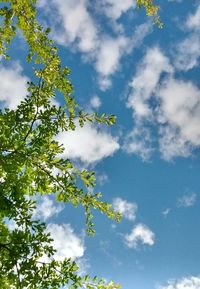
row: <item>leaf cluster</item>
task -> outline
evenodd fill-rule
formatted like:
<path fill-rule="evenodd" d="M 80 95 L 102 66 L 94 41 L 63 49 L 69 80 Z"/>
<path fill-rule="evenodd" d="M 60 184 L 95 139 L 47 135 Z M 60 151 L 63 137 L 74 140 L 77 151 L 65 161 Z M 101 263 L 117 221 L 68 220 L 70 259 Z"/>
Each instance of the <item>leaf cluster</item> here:
<path fill-rule="evenodd" d="M 144 7 L 145 11 L 146 11 L 146 15 L 149 17 L 153 17 L 153 21 L 159 28 L 163 28 L 163 23 L 159 15 L 159 11 L 160 9 L 159 5 L 156 5 L 154 0 L 137 0 L 138 8 Z"/>

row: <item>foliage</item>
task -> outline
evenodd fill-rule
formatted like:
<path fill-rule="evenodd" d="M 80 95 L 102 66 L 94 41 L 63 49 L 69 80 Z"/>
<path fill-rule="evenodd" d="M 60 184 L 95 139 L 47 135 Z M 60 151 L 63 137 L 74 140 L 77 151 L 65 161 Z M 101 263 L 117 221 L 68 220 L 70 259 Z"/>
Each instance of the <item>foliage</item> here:
<path fill-rule="evenodd" d="M 94 234 L 91 209 L 97 209 L 111 218 L 119 221 L 120 215 L 114 211 L 110 205 L 100 200 L 101 194 L 92 194 L 90 188 L 95 186 L 95 177 L 93 172 L 75 169 L 70 160 L 57 157 L 64 150 L 54 138 L 61 131 L 75 130 L 77 120 L 82 127 L 86 121 L 110 124 L 115 122 L 115 116 L 91 114 L 81 111 L 72 96 L 73 88 L 67 77 L 70 69 L 61 66 L 61 62 L 54 44 L 48 37 L 49 30 L 43 29 L 36 20 L 36 14 L 35 1 L 27 0 L 5 1 L 0 10 L 2 25 L 0 29 L 0 54 L 9 59 L 8 48 L 17 31 L 21 31 L 29 47 L 27 58 L 28 62 L 34 63 L 34 71 L 39 83 L 30 82 L 26 99 L 20 103 L 16 110 L 5 109 L 0 111 L 0 194 L 0 283 L 2 288 L 58 288 L 69 283 L 70 288 L 120 288 L 112 282 L 107 284 L 97 278 L 92 279 L 87 276 L 79 276 L 77 272 L 78 267 L 75 262 L 66 258 L 62 263 L 53 259 L 55 251 L 51 244 L 52 240 L 50 235 L 45 230 L 45 224 L 32 218 L 36 204 L 31 197 L 37 194 L 55 194 L 58 202 L 71 203 L 76 207 L 81 204 L 85 209 L 87 233 Z M 66 103 L 62 108 L 51 103 L 57 92 L 62 93 Z M 40 262 L 42 256 L 47 255 L 50 261 L 46 263 Z M 14 222 L 14 230 L 9 229 L 8 225 L 10 221 Z"/>
<path fill-rule="evenodd" d="M 98 278 L 91 278 L 87 276 L 81 276 L 77 273 L 78 267 L 75 262 L 67 258 L 62 262 L 58 262 L 54 258 L 55 251 L 51 244 L 52 240 L 50 234 L 46 232 L 46 224 L 32 218 L 37 203 L 32 198 L 38 194 L 54 194 L 58 202 L 71 203 L 76 207 L 80 205 L 84 207 L 86 218 L 86 229 L 88 234 L 94 234 L 94 225 L 92 219 L 92 209 L 97 209 L 112 219 L 119 221 L 121 216 L 113 210 L 110 204 L 101 200 L 101 193 L 93 194 L 90 188 L 95 186 L 95 177 L 93 172 L 74 168 L 72 162 L 68 159 L 63 159 L 60 155 L 64 150 L 55 139 L 56 135 L 62 131 L 75 130 L 78 121 L 81 127 L 87 122 L 103 123 L 110 125 L 115 124 L 115 117 L 106 115 L 90 114 L 81 110 L 72 95 L 74 89 L 68 78 L 69 71 L 68 67 L 62 67 L 60 59 L 57 52 L 57 48 L 49 37 L 49 29 L 44 29 L 37 21 L 36 0 L 12 0 L 8 1 L 1 1 L 0 10 L 1 21 L 0 32 L 0 54 L 9 60 L 9 47 L 12 40 L 18 33 L 22 34 L 28 46 L 27 62 L 31 63 L 34 67 L 34 72 L 39 82 L 28 82 L 28 95 L 19 105 L 15 111 L 7 108 L 0 110 L 0 242 L 0 283 L 2 289 L 13 288 L 52 288 L 56 289 L 68 284 L 69 288 L 108 289 L 116 289 L 121 287 L 113 282 L 108 283 Z M 138 1 L 138 6 L 145 6 L 148 15 L 157 15 L 158 7 L 153 5 L 151 1 Z M 61 107 L 53 104 L 52 100 L 58 92 L 62 94 L 66 104 Z M 45 263 L 40 261 L 45 254 L 49 261 Z M 13 230 L 9 226 L 9 221 L 14 223 Z"/>
<path fill-rule="evenodd" d="M 144 7 L 146 11 L 147 16 L 153 17 L 154 19 L 154 24 L 158 25 L 159 28 L 162 28 L 163 26 L 163 24 L 161 20 L 159 15 L 158 14 L 160 7 L 158 5 L 154 4 L 154 0 L 137 0 L 137 3 L 139 8 Z"/>

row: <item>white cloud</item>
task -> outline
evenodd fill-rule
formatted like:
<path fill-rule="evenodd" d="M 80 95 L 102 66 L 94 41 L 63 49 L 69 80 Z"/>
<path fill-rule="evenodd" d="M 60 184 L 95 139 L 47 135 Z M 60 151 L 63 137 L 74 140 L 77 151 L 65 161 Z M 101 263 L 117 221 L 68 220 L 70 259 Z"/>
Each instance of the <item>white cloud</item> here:
<path fill-rule="evenodd" d="M 62 204 L 58 204 L 51 199 L 50 197 L 46 196 L 42 196 L 38 202 L 37 201 L 37 206 L 35 211 L 34 214 L 34 218 L 39 219 L 41 218 L 45 220 L 45 221 L 55 215 L 56 215 L 62 211 L 64 207 Z"/>
<path fill-rule="evenodd" d="M 100 185 L 103 185 L 109 181 L 108 176 L 103 172 L 98 174 L 97 175 L 97 180 Z"/>
<path fill-rule="evenodd" d="M 97 42 L 97 37 L 98 31 L 95 23 L 88 11 L 88 0 L 53 0 L 45 4 L 48 6 L 48 8 L 50 4 L 56 13 L 57 10 L 56 16 L 54 12 L 54 16 L 52 21 L 57 21 L 53 25 L 54 29 L 53 34 L 54 38 L 58 43 L 63 45 L 67 45 L 75 43 L 82 52 L 90 52 L 94 50 L 96 46 Z M 62 29 L 58 32 L 55 24 L 59 25 L 62 24 Z"/>
<path fill-rule="evenodd" d="M 21 66 L 18 62 L 12 62 L 10 66 L 6 67 L 1 64 L 0 65 L 0 76 L 1 80 L 0 91 L 0 102 L 4 102 L 2 104 L 11 109 L 15 109 L 19 104 L 26 96 L 27 94 L 27 90 L 28 86 L 27 85 L 28 77 L 23 74 L 23 70 Z"/>
<path fill-rule="evenodd" d="M 161 151 L 164 151 L 164 158 L 169 159 L 173 157 L 178 155 L 183 156 L 188 156 L 193 146 L 200 146 L 200 129 L 199 125 L 200 117 L 200 91 L 195 85 L 190 82 L 185 82 L 171 78 L 166 80 L 161 87 L 158 93 L 160 102 L 159 113 L 159 118 L 160 123 L 167 124 L 165 128 L 160 130 L 161 138 Z M 168 144 L 170 147 L 167 148 Z"/>
<path fill-rule="evenodd" d="M 169 214 L 171 212 L 171 208 L 166 208 L 166 209 L 162 211 L 162 215 L 166 218 Z"/>
<path fill-rule="evenodd" d="M 191 143 L 189 142 L 181 136 L 179 131 L 175 128 L 169 125 L 165 127 L 160 127 L 159 130 L 160 137 L 158 141 L 159 141 L 159 149 L 163 159 L 169 161 L 176 157 L 187 157 L 191 155 L 192 149 Z"/>
<path fill-rule="evenodd" d="M 122 218 L 123 217 L 131 221 L 134 221 L 136 217 L 137 208 L 138 208 L 136 203 L 132 203 L 122 199 L 118 197 L 113 200 L 113 208 L 118 212 L 122 214 Z"/>
<path fill-rule="evenodd" d="M 184 195 L 180 198 L 178 200 L 178 207 L 190 207 L 194 205 L 196 201 L 197 197 L 198 196 L 194 193 L 191 194 L 185 195 Z"/>
<path fill-rule="evenodd" d="M 141 44 L 145 37 L 149 34 L 151 30 L 149 24 L 141 24 L 135 28 L 135 30 L 131 37 L 126 37 L 122 35 L 115 37 L 102 36 L 101 39 L 100 44 L 96 53 L 96 61 L 95 66 L 96 70 L 99 74 L 100 89 L 105 90 L 111 86 L 111 76 L 115 73 L 120 70 L 120 62 L 123 56 L 128 55 L 137 47 Z"/>
<path fill-rule="evenodd" d="M 103 83 L 104 79 L 108 80 L 110 75 L 111 75 L 118 70 L 119 64 L 120 59 L 124 52 L 127 47 L 128 49 L 129 43 L 128 39 L 123 36 L 121 36 L 117 38 L 105 37 L 102 40 L 102 44 L 99 48 L 99 49 L 95 66 L 97 71 L 100 75 L 100 83 Z M 102 87 L 106 89 L 107 88 L 104 83 L 104 87 L 102 84 Z M 109 87 L 110 83 L 109 80 L 107 86 Z"/>
<path fill-rule="evenodd" d="M 62 156 L 66 158 L 70 157 L 71 159 L 80 160 L 85 163 L 89 164 L 100 161 L 102 159 L 113 155 L 120 147 L 116 138 L 115 138 L 110 134 L 108 132 L 102 131 L 87 123 L 84 127 L 77 126 L 75 131 L 62 132 L 57 136 L 57 140 L 65 146 L 65 150 Z"/>
<path fill-rule="evenodd" d="M 43 11 L 45 11 L 48 17 L 52 31 L 52 35 L 55 40 L 60 44 L 66 46 L 72 45 L 82 52 L 87 53 L 91 53 L 95 50 L 97 45 L 99 41 L 98 37 L 99 31 L 95 21 L 89 12 L 89 0 L 51 0 L 47 1 L 41 0 L 39 2 L 39 6 L 43 8 Z M 52 15 L 52 8 L 55 11 Z"/>
<path fill-rule="evenodd" d="M 62 225 L 54 224 L 48 224 L 47 228 L 47 232 L 49 232 L 54 240 L 52 244 L 54 248 L 57 251 L 54 256 L 55 260 L 60 261 L 61 261 L 65 258 L 70 258 L 74 259 L 78 258 L 83 257 L 85 250 L 84 244 L 82 239 L 76 235 L 73 229 L 70 224 L 60 224 Z"/>
<path fill-rule="evenodd" d="M 148 103 L 150 98 L 155 92 L 155 90 L 159 82 L 161 74 L 164 72 L 172 73 L 173 69 L 170 64 L 168 59 L 161 51 L 157 46 L 152 48 L 148 49 L 144 58 L 141 63 L 138 67 L 135 75 L 131 83 L 130 82 L 131 92 L 128 98 L 127 106 L 133 109 L 134 114 L 135 118 L 152 117 L 152 112 L 149 103 Z"/>
<path fill-rule="evenodd" d="M 189 81 L 177 80 L 174 76 L 172 67 L 167 57 L 166 58 L 157 46 L 148 50 L 141 63 L 138 67 L 135 75 L 130 85 L 132 89 L 129 95 L 127 104 L 133 111 L 133 115 L 135 126 L 133 130 L 129 133 L 125 139 L 124 148 L 126 152 L 131 153 L 139 154 L 144 160 L 148 159 L 153 151 L 152 128 L 157 130 L 158 136 L 158 145 L 163 159 L 170 160 L 177 156 L 186 157 L 192 154 L 193 149 L 200 146 L 200 129 L 199 125 L 200 117 L 200 90 L 196 85 Z"/>
<path fill-rule="evenodd" d="M 197 8 L 197 9 L 194 14 L 189 14 L 189 15 L 186 21 L 186 26 L 188 29 L 195 30 L 200 30 L 200 4 Z"/>
<path fill-rule="evenodd" d="M 101 106 L 101 101 L 99 97 L 97 96 L 93 96 L 90 100 L 90 104 L 92 108 L 97 109 Z"/>
<path fill-rule="evenodd" d="M 153 47 L 148 49 L 143 59 L 137 68 L 135 75 L 130 83 L 131 91 L 128 97 L 127 106 L 133 110 L 133 115 L 135 123 L 134 128 L 127 136 L 125 139 L 124 145 L 123 147 L 126 152 L 136 154 L 140 156 L 144 160 L 148 160 L 153 152 L 151 133 L 149 129 L 143 125 L 143 121 L 155 121 L 155 113 L 152 109 L 150 102 L 151 98 L 156 94 L 157 87 L 159 83 L 161 75 L 164 73 L 173 73 L 173 69 L 168 59 L 161 51 L 158 47 Z"/>
<path fill-rule="evenodd" d="M 103 7 L 104 13 L 109 17 L 115 20 L 116 20 L 121 17 L 121 15 L 125 13 L 130 9 L 132 9 L 136 7 L 136 1 L 134 0 L 126 0 L 122 1 L 110 0 L 103 0 L 101 4 Z"/>
<path fill-rule="evenodd" d="M 186 71 L 191 69 L 197 66 L 198 64 L 198 59 L 200 56 L 200 38 L 199 33 L 191 33 L 188 37 L 181 42 L 177 44 L 176 48 L 175 57 L 175 61 L 174 63 L 177 69 L 184 70 Z"/>
<path fill-rule="evenodd" d="M 22 229 L 22 227 L 19 227 L 14 220 L 10 219 L 9 219 L 6 217 L 4 217 L 4 220 L 8 228 L 11 232 L 16 229 Z"/>
<path fill-rule="evenodd" d="M 173 280 L 169 281 L 167 285 L 157 287 L 159 288 L 157 289 L 199 289 L 200 287 L 200 278 L 198 277 L 193 276 L 189 277 L 185 277 L 181 279 L 177 280 Z"/>
<path fill-rule="evenodd" d="M 79 268 L 77 272 L 77 274 L 82 276 L 88 274 L 88 270 L 89 270 L 91 266 L 90 263 L 88 259 L 84 257 L 80 257 L 82 258 L 78 258 L 76 261 L 77 264 Z M 66 289 L 68 289 L 67 287 Z"/>
<path fill-rule="evenodd" d="M 113 33 L 103 32 L 102 29 L 98 22 L 98 17 L 94 18 L 90 13 L 90 9 L 94 10 L 89 0 L 51 0 L 49 1 L 42 1 L 40 4 L 41 7 L 45 8 L 52 31 L 53 38 L 61 45 L 68 46 L 73 49 L 74 47 L 80 51 L 84 60 L 91 62 L 94 66 L 98 74 L 98 78 L 101 90 L 105 90 L 111 86 L 111 76 L 119 70 L 120 66 L 120 61 L 123 56 L 129 54 L 136 47 L 140 45 L 144 38 L 151 30 L 149 24 L 143 24 L 136 27 L 134 32 L 131 37 L 126 37 L 124 32 L 113 37 Z M 120 17 L 121 14 L 126 12 L 130 7 L 135 5 L 135 1 L 126 0 L 124 1 L 117 1 L 105 0 L 105 2 L 99 5 L 103 11 L 106 6 L 108 11 L 114 16 L 111 17 Z M 98 9 L 94 11 L 97 13 Z M 53 14 L 50 12 L 54 10 Z"/>
<path fill-rule="evenodd" d="M 187 18 L 185 23 L 185 27 L 189 32 L 189 33 L 186 38 L 176 45 L 175 60 L 175 67 L 181 70 L 189 70 L 197 66 L 198 64 L 198 59 L 200 56 L 200 37 L 199 33 L 200 29 L 200 4 L 194 14 L 189 14 Z"/>
<path fill-rule="evenodd" d="M 127 247 L 136 249 L 138 247 L 139 243 L 142 243 L 143 245 L 147 245 L 151 246 L 154 245 L 155 241 L 155 235 L 146 225 L 142 224 L 137 224 L 132 230 L 130 234 L 126 234 L 124 240 Z"/>
<path fill-rule="evenodd" d="M 130 154 L 134 154 L 138 155 L 143 159 L 141 160 L 147 161 L 151 156 L 154 150 L 152 146 L 152 141 L 150 131 L 140 124 L 136 123 L 134 129 L 125 137 L 125 141 L 123 147 L 124 151 Z"/>

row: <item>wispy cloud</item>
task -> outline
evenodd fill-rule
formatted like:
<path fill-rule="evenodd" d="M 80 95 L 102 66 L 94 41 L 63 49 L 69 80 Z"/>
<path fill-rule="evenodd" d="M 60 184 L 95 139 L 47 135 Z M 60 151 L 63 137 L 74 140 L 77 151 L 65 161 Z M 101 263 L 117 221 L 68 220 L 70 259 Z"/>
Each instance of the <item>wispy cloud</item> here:
<path fill-rule="evenodd" d="M 37 201 L 37 205 L 36 209 L 34 213 L 34 218 L 38 219 L 42 219 L 45 221 L 50 218 L 58 214 L 64 209 L 64 205 L 60 204 L 59 204 L 53 200 L 53 199 L 48 196 L 44 196 L 38 200 Z"/>
<path fill-rule="evenodd" d="M 198 59 L 200 55 L 200 39 L 199 34 L 200 28 L 200 6 L 197 6 L 196 10 L 193 14 L 189 13 L 184 25 L 186 38 L 179 42 L 175 45 L 176 49 L 174 52 L 174 62 L 169 59 L 158 46 L 148 49 L 143 59 L 138 66 L 135 74 L 130 84 L 131 91 L 128 96 L 127 106 L 133 110 L 134 129 L 128 133 L 123 146 L 126 152 L 140 155 L 143 160 L 147 160 L 151 155 L 156 145 L 153 141 L 152 135 L 155 135 L 154 130 L 157 130 L 157 142 L 162 158 L 169 161 L 178 156 L 187 157 L 191 155 L 194 149 L 200 147 L 200 134 L 199 123 L 200 119 L 199 115 L 200 107 L 200 91 L 198 87 L 190 81 L 181 80 L 175 77 L 176 70 L 188 70 L 194 68 L 198 63 Z"/>
<path fill-rule="evenodd" d="M 136 249 L 139 245 L 140 244 L 152 246 L 155 242 L 155 235 L 146 225 L 142 224 L 137 224 L 132 230 L 130 234 L 126 234 L 124 237 L 124 241 L 127 247 L 130 248 Z"/>
<path fill-rule="evenodd" d="M 192 277 L 185 277 L 181 279 L 177 280 L 172 280 L 168 281 L 167 285 L 158 286 L 157 289 L 184 289 L 182 288 L 189 289 L 199 289 L 200 287 L 200 277 L 190 276 Z"/>
<path fill-rule="evenodd" d="M 161 152 L 163 152 L 163 157 L 168 160 L 176 156 L 188 156 L 192 150 L 192 147 L 200 146 L 200 129 L 198 125 L 200 119 L 199 115 L 200 105 L 200 90 L 193 83 L 169 78 L 163 84 L 158 92 L 160 101 L 159 113 L 161 121 L 164 125 L 160 127 L 160 135 L 161 133 L 160 146 Z"/>
<path fill-rule="evenodd" d="M 127 103 L 127 107 L 131 108 L 133 111 L 134 127 L 132 131 L 127 134 L 123 147 L 126 152 L 136 154 L 140 156 L 144 160 L 148 160 L 152 154 L 154 150 L 152 142 L 151 132 L 146 123 L 152 123 L 157 122 L 157 117 L 158 117 L 156 109 L 151 107 L 151 101 L 153 97 L 155 98 L 159 84 L 162 73 L 169 74 L 173 74 L 173 68 L 170 63 L 169 59 L 163 54 L 159 47 L 156 46 L 151 48 L 147 49 L 146 53 L 144 57 L 140 63 L 139 63 L 130 85 L 131 90 L 128 96 Z"/>
<path fill-rule="evenodd" d="M 119 70 L 121 65 L 121 61 L 124 56 L 128 55 L 137 47 L 141 44 L 145 37 L 149 34 L 151 30 L 149 24 L 141 24 L 136 27 L 134 33 L 129 37 L 124 36 L 126 35 L 122 35 L 115 37 L 111 37 L 106 35 L 102 35 L 101 38 L 100 44 L 96 53 L 96 57 L 95 68 L 99 75 L 99 82 L 101 90 L 105 90 L 111 86 L 111 77 Z"/>
<path fill-rule="evenodd" d="M 186 27 L 189 29 L 198 30 L 199 32 L 200 28 L 200 5 L 198 6 L 197 7 L 197 8 L 194 14 L 189 14 L 187 19 L 186 22 Z"/>
<path fill-rule="evenodd" d="M 52 29 L 52 37 L 60 44 L 80 51 L 84 60 L 90 62 L 94 67 L 97 73 L 100 87 L 103 91 L 107 89 L 111 86 L 111 77 L 120 69 L 121 63 L 121 59 L 132 52 L 134 48 L 140 46 L 145 37 L 152 31 L 149 24 L 138 25 L 130 36 L 126 36 L 126 32 L 122 31 L 114 34 L 111 27 L 111 32 L 106 31 L 102 31 L 102 26 L 100 26 L 97 19 L 99 19 L 90 13 L 91 8 L 94 10 L 91 6 L 91 2 L 87 0 L 55 0 L 45 1 L 43 0 L 40 4 L 46 12 L 48 16 L 48 20 Z M 135 5 L 135 1 L 126 0 L 124 1 L 118 1 L 104 0 L 95 11 L 95 13 L 103 13 L 115 20 L 128 10 Z M 53 14 L 51 13 L 52 9 L 55 10 Z M 60 29 L 56 29 L 58 25 Z"/>
<path fill-rule="evenodd" d="M 137 70 L 130 84 L 131 91 L 128 97 L 127 106 L 133 109 L 134 117 L 140 120 L 143 118 L 152 118 L 152 111 L 149 102 L 150 98 L 155 94 L 155 90 L 158 84 L 162 73 L 166 72 L 171 74 L 174 70 L 170 64 L 169 60 L 162 52 L 158 47 L 152 47 L 147 50 L 145 55 L 143 59 L 139 65 L 138 64 Z"/>
<path fill-rule="evenodd" d="M 143 161 L 148 161 L 150 158 L 154 150 L 152 140 L 151 134 L 150 130 L 144 127 L 142 123 L 138 122 L 139 123 L 136 122 L 135 126 L 132 131 L 127 134 L 124 139 L 123 150 L 128 153 L 131 154 L 135 154 L 140 156 Z"/>
<path fill-rule="evenodd" d="M 64 260 L 64 258 L 72 258 L 73 260 L 77 258 L 83 257 L 85 250 L 85 248 L 83 240 L 77 235 L 76 234 L 70 224 L 55 224 L 51 223 L 47 225 L 47 230 L 51 235 L 52 239 L 54 240 L 52 244 L 54 248 L 56 251 L 55 256 L 55 260 L 60 261 Z"/>
<path fill-rule="evenodd" d="M 179 198 L 177 203 L 178 207 L 190 207 L 194 205 L 197 199 L 197 197 L 196 193 L 192 193 L 192 194 L 183 195 L 183 196 Z"/>
<path fill-rule="evenodd" d="M 109 182 L 109 179 L 107 174 L 103 172 L 99 172 L 101 173 L 97 173 L 97 180 L 100 185 L 104 185 L 105 183 Z"/>
<path fill-rule="evenodd" d="M 174 70 L 170 63 L 169 59 L 164 55 L 158 47 L 154 47 L 147 50 L 146 54 L 143 59 L 136 72 L 130 85 L 132 89 L 128 97 L 127 105 L 133 110 L 134 128 L 125 139 L 124 148 L 129 153 L 139 154 L 143 159 L 147 159 L 151 154 L 155 145 L 152 148 L 152 131 L 156 128 L 158 137 L 157 141 L 162 158 L 166 160 L 170 160 L 178 156 L 187 157 L 192 154 L 193 149 L 200 146 L 200 130 L 199 126 L 200 116 L 200 90 L 196 85 L 189 81 L 177 80 L 174 75 Z"/>
<path fill-rule="evenodd" d="M 94 96 L 90 99 L 90 105 L 92 109 L 96 109 L 100 108 L 100 107 L 102 103 L 101 104 L 101 99 L 97 96 L 96 95 Z"/>
<path fill-rule="evenodd" d="M 100 80 L 100 85 L 102 89 L 103 90 L 107 89 L 111 84 L 110 76 L 116 72 L 118 70 L 119 66 L 120 59 L 129 45 L 129 41 L 126 37 L 122 36 L 120 36 L 117 38 L 110 37 L 106 36 L 101 39 L 102 45 L 99 46 L 98 54 L 96 56 L 96 60 L 95 67 L 97 72 L 99 73 L 100 77 L 99 82 Z"/>
<path fill-rule="evenodd" d="M 107 16 L 114 20 L 115 20 L 119 19 L 122 15 L 122 14 L 126 13 L 129 9 L 132 9 L 136 7 L 136 1 L 134 0 L 126 0 L 122 1 L 110 0 L 103 0 L 100 5 L 101 5 L 104 12 Z"/>
<path fill-rule="evenodd" d="M 166 208 L 166 209 L 162 211 L 162 215 L 166 218 L 169 214 L 171 212 L 171 208 Z"/>
<path fill-rule="evenodd" d="M 98 29 L 95 22 L 90 14 L 88 10 L 88 0 L 51 0 L 46 2 L 44 6 L 52 23 L 52 31 L 54 39 L 60 44 L 65 45 L 75 45 L 80 51 L 85 52 L 91 52 L 95 49 L 98 42 Z M 50 10 L 51 8 L 55 9 L 53 15 Z M 59 29 L 57 30 L 56 28 L 59 24 Z"/>
<path fill-rule="evenodd" d="M 194 13 L 195 14 L 189 14 L 187 18 L 185 24 L 184 22 L 185 30 L 188 32 L 186 37 L 180 42 L 176 45 L 176 50 L 174 54 L 174 57 L 175 61 L 174 61 L 176 68 L 187 71 L 197 66 L 198 64 L 198 60 L 200 56 L 200 33 L 199 35 L 200 27 L 200 5 L 199 5 Z"/>
<path fill-rule="evenodd" d="M 27 83 L 29 79 L 26 75 L 24 75 L 22 67 L 18 62 L 11 62 L 9 66 L 4 66 L 0 62 L 0 77 L 1 81 L 0 90 L 0 100 L 1 104 L 11 109 L 15 109 L 20 102 L 24 99 L 27 94 L 27 89 L 28 87 Z"/>
<path fill-rule="evenodd" d="M 118 212 L 122 214 L 122 217 L 126 218 L 127 220 L 134 221 L 136 217 L 137 209 L 138 208 L 137 204 L 132 202 L 128 202 L 128 201 L 118 197 L 113 200 L 113 208 Z"/>

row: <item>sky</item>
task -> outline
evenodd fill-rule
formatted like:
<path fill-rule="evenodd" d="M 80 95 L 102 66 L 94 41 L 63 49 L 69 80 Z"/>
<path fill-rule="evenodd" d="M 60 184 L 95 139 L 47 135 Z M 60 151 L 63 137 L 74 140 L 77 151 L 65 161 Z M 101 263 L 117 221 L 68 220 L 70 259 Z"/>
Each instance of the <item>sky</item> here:
<path fill-rule="evenodd" d="M 84 128 L 77 127 L 76 131 L 60 133 L 56 139 L 65 146 L 63 158 L 71 158 L 76 165 L 96 171 L 97 183 L 95 192 L 102 191 L 104 200 L 113 203 L 113 207 L 123 215 L 121 223 L 117 224 L 97 212 L 93 212 L 97 235 L 89 238 L 85 233 L 84 213 L 81 208 L 75 209 L 70 205 L 57 204 L 52 196 L 46 196 L 39 201 L 36 216 L 47 222 L 47 230 L 52 234 L 57 251 L 56 258 L 61 261 L 66 255 L 80 263 L 80 272 L 101 276 L 108 280 L 113 279 L 127 289 L 200 289 L 200 156 L 200 84 L 199 80 L 200 34 L 200 0 L 172 0 L 160 1 L 160 14 L 165 28 L 160 29 L 152 24 L 151 20 L 146 17 L 143 10 L 139 11 L 134 0 L 38 0 L 39 21 L 45 26 L 51 26 L 51 36 L 59 47 L 59 54 L 63 63 L 71 69 L 70 78 L 74 87 L 74 95 L 82 108 L 91 112 L 114 114 L 118 117 L 116 125 L 111 127 L 93 125 L 87 124 Z M 13 43 L 11 52 L 12 60 L 8 63 L 0 61 L 0 75 L 1 79 L 0 94 L 1 105 L 13 108 L 26 96 L 27 82 L 32 76 L 31 67 L 24 62 L 26 49 L 20 36 Z M 55 102 L 63 104 L 63 97 L 57 97 Z"/>

